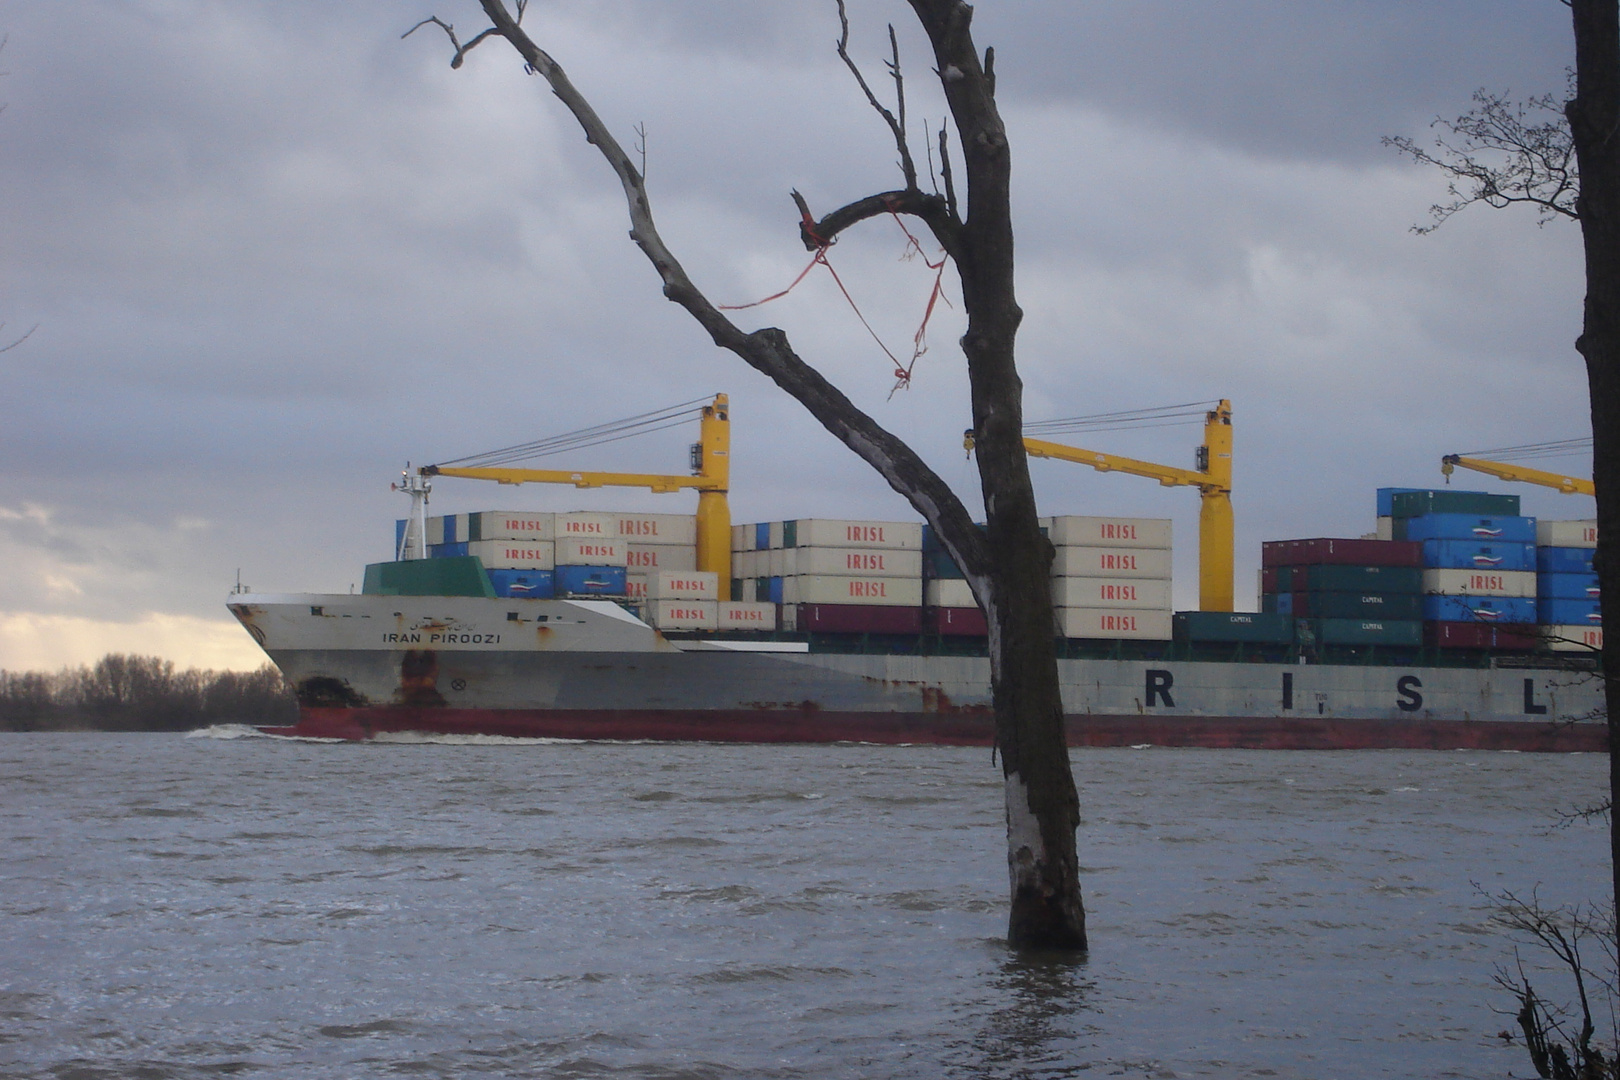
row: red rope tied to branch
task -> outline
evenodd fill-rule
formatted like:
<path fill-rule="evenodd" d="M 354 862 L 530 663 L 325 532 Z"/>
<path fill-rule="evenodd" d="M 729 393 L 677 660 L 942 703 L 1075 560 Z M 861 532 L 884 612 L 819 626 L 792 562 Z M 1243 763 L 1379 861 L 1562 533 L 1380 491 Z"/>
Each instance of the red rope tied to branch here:
<path fill-rule="evenodd" d="M 802 225 L 805 233 L 818 245 L 810 261 L 787 287 L 758 301 L 736 305 L 718 305 L 720 310 L 735 311 L 760 306 L 788 295 L 803 281 L 818 263 L 826 268 L 848 304 L 870 336 L 893 364 L 896 383 L 890 394 L 909 387 L 915 363 L 926 351 L 926 329 L 937 302 L 943 299 L 942 276 L 947 260 L 943 250 L 937 262 L 930 261 L 917 240 L 906 227 L 897 213 L 891 208 L 890 213 L 908 240 L 902 258 L 908 259 L 915 255 L 921 256 L 925 264 L 936 272 L 932 288 L 921 324 L 913 337 L 913 352 L 909 362 L 903 365 L 876 332 L 864 315 L 826 256 L 832 242 L 824 239 L 815 232 L 813 220 L 807 214 L 803 215 Z"/>

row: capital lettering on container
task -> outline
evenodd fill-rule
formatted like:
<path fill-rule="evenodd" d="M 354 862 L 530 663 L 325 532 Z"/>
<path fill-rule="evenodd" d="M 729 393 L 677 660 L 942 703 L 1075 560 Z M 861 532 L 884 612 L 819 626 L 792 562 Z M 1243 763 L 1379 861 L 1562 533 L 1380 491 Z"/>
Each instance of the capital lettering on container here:
<path fill-rule="evenodd" d="M 1136 556 L 1129 554 L 1104 553 L 1100 555 L 1102 569 L 1115 569 L 1134 570 L 1138 568 Z"/>
<path fill-rule="evenodd" d="M 847 538 L 852 541 L 884 543 L 884 529 L 880 526 L 858 525 L 849 525 L 847 529 Z"/>
<path fill-rule="evenodd" d="M 536 519 L 516 518 L 507 518 L 502 521 L 502 528 L 513 531 L 522 531 L 526 532 L 541 531 L 544 527 L 544 523 Z"/>
<path fill-rule="evenodd" d="M 877 571 L 885 569 L 885 560 L 883 555 L 879 553 L 849 553 L 846 557 L 846 568 L 852 570 L 868 570 Z"/>
<path fill-rule="evenodd" d="M 658 522 L 645 519 L 626 519 L 619 522 L 619 532 L 621 536 L 658 536 Z"/>
<path fill-rule="evenodd" d="M 1473 574 L 1470 579 L 1470 587 L 1482 589 L 1503 589 L 1505 585 L 1504 580 L 1500 575 L 1482 574 Z"/>
<path fill-rule="evenodd" d="M 1100 587 L 1100 598 L 1108 600 L 1137 600 L 1136 586 L 1105 584 Z"/>
<path fill-rule="evenodd" d="M 849 595 L 853 597 L 872 597 L 887 598 L 886 582 L 880 581 L 866 581 L 856 580 L 849 583 Z"/>
<path fill-rule="evenodd" d="M 628 566 L 637 567 L 649 567 L 656 568 L 658 564 L 656 551 L 631 551 L 627 553 Z"/>
<path fill-rule="evenodd" d="M 1137 631 L 1137 620 L 1134 616 L 1114 615 L 1102 615 L 1099 622 L 1100 629 L 1115 631 Z"/>
<path fill-rule="evenodd" d="M 1100 525 L 1100 537 L 1108 539 L 1129 539 L 1134 540 L 1138 538 L 1135 525 L 1105 522 Z"/>
<path fill-rule="evenodd" d="M 599 521 L 583 521 L 569 520 L 564 522 L 565 532 L 574 535 L 582 535 L 601 536 L 606 534 Z"/>

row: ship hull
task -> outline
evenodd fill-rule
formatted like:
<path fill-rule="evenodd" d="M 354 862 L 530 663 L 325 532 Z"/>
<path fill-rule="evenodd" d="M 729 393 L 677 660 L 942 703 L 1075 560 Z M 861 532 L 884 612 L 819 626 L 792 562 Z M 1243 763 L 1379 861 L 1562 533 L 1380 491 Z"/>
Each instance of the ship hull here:
<path fill-rule="evenodd" d="M 806 642 L 670 641 L 610 603 L 595 602 L 298 595 L 234 598 L 230 607 L 298 691 L 302 716 L 295 726 L 268 729 L 272 734 L 359 740 L 410 733 L 605 740 L 990 745 L 994 737 L 988 663 L 985 657 L 810 651 Z M 1598 680 L 1566 671 L 1144 660 L 1062 659 L 1058 662 L 1070 743 L 1075 746 L 1149 745 L 1291 749 L 1487 749 L 1537 751 L 1602 751 L 1608 745 Z"/>

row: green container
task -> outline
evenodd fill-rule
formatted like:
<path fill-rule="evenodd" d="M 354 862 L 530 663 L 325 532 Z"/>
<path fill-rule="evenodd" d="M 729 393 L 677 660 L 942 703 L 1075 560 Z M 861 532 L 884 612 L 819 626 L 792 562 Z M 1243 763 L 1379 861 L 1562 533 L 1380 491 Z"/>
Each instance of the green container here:
<path fill-rule="evenodd" d="M 1311 630 L 1319 644 L 1332 645 L 1371 645 L 1414 646 L 1422 644 L 1422 622 L 1417 620 L 1363 619 L 1346 619 L 1324 618 L 1310 620 Z"/>
<path fill-rule="evenodd" d="M 464 556 L 367 564 L 362 592 L 371 595 L 418 596 L 464 596 L 497 598 L 480 558 L 474 556 Z"/>
<path fill-rule="evenodd" d="M 1333 619 L 1372 620 L 1422 620 L 1422 595 L 1415 592 L 1384 593 L 1366 592 L 1332 591 L 1313 592 L 1305 594 L 1306 613 L 1311 617 Z M 1299 617 L 1299 598 L 1296 597 L 1294 614 Z"/>
<path fill-rule="evenodd" d="M 1406 518 L 1438 513 L 1455 513 L 1484 516 L 1520 516 L 1520 497 L 1516 495 L 1498 495 L 1476 492 L 1438 490 L 1402 492 L 1392 495 L 1392 517 Z"/>
<path fill-rule="evenodd" d="M 1173 632 L 1176 641 L 1201 641 L 1235 643 L 1290 644 L 1294 641 L 1294 621 L 1291 616 L 1267 613 L 1186 611 L 1174 613 Z"/>

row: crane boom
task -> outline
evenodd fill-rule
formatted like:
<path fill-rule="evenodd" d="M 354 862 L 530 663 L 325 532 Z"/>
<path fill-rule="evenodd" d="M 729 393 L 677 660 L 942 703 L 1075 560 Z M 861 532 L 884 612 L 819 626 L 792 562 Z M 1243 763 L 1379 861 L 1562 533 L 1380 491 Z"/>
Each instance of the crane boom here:
<path fill-rule="evenodd" d="M 1103 472 L 1116 471 L 1155 480 L 1165 486 L 1193 486 L 1200 490 L 1200 610 L 1232 612 L 1235 599 L 1235 527 L 1231 504 L 1232 466 L 1231 401 L 1224 399 L 1205 414 L 1204 444 L 1198 449 L 1197 470 L 1183 469 L 1031 438 L 1023 440 L 1028 455 L 1081 463 Z M 966 441 L 971 450 L 973 434 L 968 431 Z"/>
<path fill-rule="evenodd" d="M 1570 494 L 1595 495 L 1595 488 L 1593 480 L 1567 476 L 1529 467 L 1452 454 L 1442 457 L 1442 473 L 1449 478 L 1454 468 L 1459 467 L 1491 475 L 1504 480 L 1531 483 L 1548 487 Z"/>
<path fill-rule="evenodd" d="M 731 570 L 729 492 L 729 396 L 719 393 L 701 412 L 699 442 L 692 446 L 692 475 L 674 475 L 487 467 L 424 466 L 418 471 L 423 477 L 442 476 L 483 480 L 512 485 L 528 483 L 568 484 L 579 488 L 622 487 L 645 488 L 657 494 L 696 489 L 699 495 L 696 522 L 697 569 L 717 573 L 719 599 L 730 600 Z"/>

